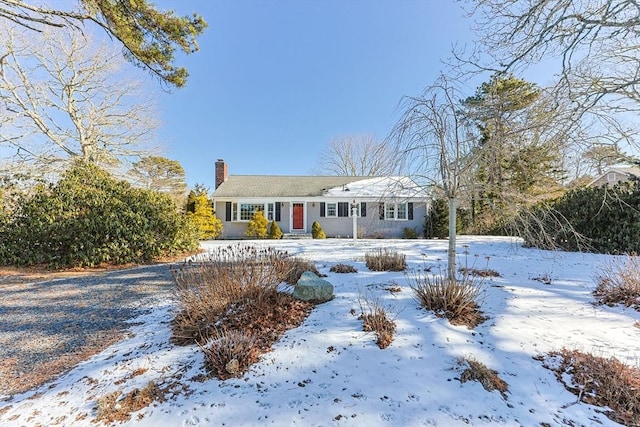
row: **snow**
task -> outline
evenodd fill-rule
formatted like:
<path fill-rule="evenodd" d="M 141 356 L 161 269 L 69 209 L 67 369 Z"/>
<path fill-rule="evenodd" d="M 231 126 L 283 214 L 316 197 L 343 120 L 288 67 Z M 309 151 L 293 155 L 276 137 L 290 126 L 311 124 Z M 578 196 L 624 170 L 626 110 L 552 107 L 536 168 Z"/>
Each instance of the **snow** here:
<path fill-rule="evenodd" d="M 372 197 L 378 199 L 383 195 L 387 194 L 397 199 L 422 198 L 427 198 L 429 195 L 410 178 L 405 176 L 392 176 L 390 177 L 375 177 L 349 183 L 347 186 L 342 186 L 328 189 L 325 194 L 326 197 L 345 197 L 345 191 L 349 191 L 348 196 L 355 199 Z"/>
<path fill-rule="evenodd" d="M 598 269 L 607 259 L 605 255 L 556 252 L 527 249 L 508 237 L 459 237 L 460 264 L 499 271 L 500 277 L 488 279 L 482 309 L 490 319 L 473 330 L 452 325 L 417 306 L 402 272 L 370 272 L 363 263 L 366 250 L 383 247 L 405 253 L 410 268 L 432 267 L 435 272 L 446 257 L 447 240 L 299 240 L 249 243 L 274 246 L 313 261 L 335 287 L 335 299 L 316 307 L 301 327 L 291 330 L 240 379 L 199 381 L 197 376 L 204 373 L 202 355 L 197 346 L 180 347 L 169 344 L 170 322 L 176 309 L 170 300 L 159 303 L 156 309 L 131 321 L 130 336 L 76 367 L 52 383 L 0 403 L 0 426 L 95 426 L 96 400 L 118 389 L 125 393 L 152 381 L 171 390 L 164 402 L 156 402 L 134 414 L 125 426 L 445 426 L 468 425 L 535 426 L 541 425 L 618 426 L 603 414 L 604 409 L 578 402 L 534 356 L 565 347 L 617 359 L 636 367 L 638 363 L 640 330 L 632 325 L 640 319 L 640 313 L 622 307 L 595 306 L 592 294 Z M 374 334 L 363 332 L 358 299 L 364 295 L 381 302 L 396 318 L 397 333 L 392 345 L 383 351 L 376 346 Z M 460 383 L 459 357 L 473 357 L 496 371 L 510 386 L 505 400 L 498 391 L 488 392 L 477 382 Z M 329 273 L 330 266 L 343 262 L 358 268 L 357 274 Z M 202 243 L 205 248 L 230 244 L 222 241 Z M 384 289 L 390 285 L 401 286 L 402 292 L 392 293 Z M 551 278 L 550 285 L 534 279 L 546 276 Z"/>

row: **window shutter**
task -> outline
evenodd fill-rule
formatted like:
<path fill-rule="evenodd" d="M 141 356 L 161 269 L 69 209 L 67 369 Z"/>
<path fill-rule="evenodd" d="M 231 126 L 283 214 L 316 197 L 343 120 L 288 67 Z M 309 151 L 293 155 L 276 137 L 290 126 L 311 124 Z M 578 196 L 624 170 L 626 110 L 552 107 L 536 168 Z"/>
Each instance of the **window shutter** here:
<path fill-rule="evenodd" d="M 378 207 L 379 209 L 379 218 L 380 220 L 384 220 L 385 218 L 385 214 L 384 203 L 379 203 Z"/>
<path fill-rule="evenodd" d="M 413 220 L 413 204 L 414 203 L 410 202 L 407 204 L 408 220 Z"/>
<path fill-rule="evenodd" d="M 275 202 L 275 221 L 280 222 L 281 220 L 281 202 Z"/>
<path fill-rule="evenodd" d="M 338 205 L 338 217 L 348 217 L 349 215 L 349 203 L 347 202 L 339 202 Z"/>
<path fill-rule="evenodd" d="M 366 204 L 365 202 L 361 202 L 360 207 L 360 213 L 361 217 L 366 217 Z"/>
<path fill-rule="evenodd" d="M 232 202 L 226 202 L 226 208 L 225 217 L 225 221 L 229 222 L 230 221 L 232 220 Z"/>
<path fill-rule="evenodd" d="M 325 202 L 321 202 L 320 205 L 320 217 L 325 217 Z"/>

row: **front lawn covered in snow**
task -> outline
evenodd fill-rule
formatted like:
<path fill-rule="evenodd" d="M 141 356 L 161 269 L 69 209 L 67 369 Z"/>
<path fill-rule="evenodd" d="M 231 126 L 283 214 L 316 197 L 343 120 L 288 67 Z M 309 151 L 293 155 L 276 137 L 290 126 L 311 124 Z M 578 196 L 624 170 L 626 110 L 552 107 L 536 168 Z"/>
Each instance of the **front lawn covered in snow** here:
<path fill-rule="evenodd" d="M 592 384 L 573 384 L 564 355 L 588 354 L 607 359 L 614 357 L 625 366 L 636 367 L 640 353 L 640 313 L 631 307 L 595 303 L 598 270 L 613 258 L 606 255 L 557 252 L 523 248 L 519 241 L 501 237 L 463 237 L 459 238 L 459 266 L 469 271 L 490 271 L 495 274 L 477 277 L 483 288 L 479 307 L 485 320 L 472 329 L 426 310 L 417 302 L 406 274 L 445 271 L 447 240 L 311 240 L 242 242 L 258 246 L 267 245 L 312 262 L 334 287 L 335 299 L 316 306 L 300 326 L 289 330 L 240 377 L 218 380 L 207 375 L 204 353 L 198 345 L 177 345 L 172 342 L 172 321 L 180 310 L 175 301 L 165 300 L 150 312 L 132 321 L 131 336 L 83 363 L 48 386 L 0 401 L 0 425 L 94 426 L 101 404 L 112 398 L 114 409 L 143 395 L 150 399 L 144 407 L 128 414 L 124 425 L 147 426 L 290 426 L 346 426 L 501 425 L 510 426 L 575 425 L 619 425 L 605 414 L 613 409 L 585 403 L 598 403 Z M 362 302 L 378 304 L 395 324 L 392 342 L 383 350 L 377 345 L 375 332 L 363 331 Z M 406 256 L 407 271 L 371 271 L 365 265 L 365 253 L 382 249 L 395 251 Z M 230 242 L 216 241 L 203 243 L 205 249 L 227 246 Z"/>

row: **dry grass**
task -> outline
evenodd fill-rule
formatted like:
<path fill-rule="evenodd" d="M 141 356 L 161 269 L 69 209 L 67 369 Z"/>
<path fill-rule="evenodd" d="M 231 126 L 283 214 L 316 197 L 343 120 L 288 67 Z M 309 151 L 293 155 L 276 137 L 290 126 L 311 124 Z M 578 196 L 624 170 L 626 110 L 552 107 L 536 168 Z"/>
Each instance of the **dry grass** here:
<path fill-rule="evenodd" d="M 335 265 L 330 268 L 330 272 L 341 273 L 357 273 L 357 269 L 354 267 L 350 265 L 340 263 Z"/>
<path fill-rule="evenodd" d="M 574 350 L 563 349 L 536 358 L 543 361 L 543 366 L 554 371 L 559 382 L 563 384 L 565 388 L 576 395 L 580 401 L 593 405 L 611 408 L 606 415 L 613 420 L 624 425 L 640 425 L 640 369 L 627 366 L 614 358 L 604 358 Z M 571 385 L 565 381 L 567 374 L 571 379 Z"/>
<path fill-rule="evenodd" d="M 484 293 L 482 281 L 476 281 L 473 276 L 468 275 L 459 280 L 451 280 L 440 275 L 430 274 L 418 270 L 406 275 L 407 280 L 419 304 L 426 309 L 434 312 L 436 316 L 446 318 L 454 325 L 464 325 L 471 329 L 486 320 L 479 308 L 479 302 Z"/>
<path fill-rule="evenodd" d="M 287 258 L 285 266 L 285 275 L 283 281 L 291 285 L 296 285 L 302 274 L 307 271 L 313 272 L 315 274 L 320 277 L 325 277 L 325 275 L 321 274 L 317 269 L 314 262 L 298 257 L 291 257 Z"/>
<path fill-rule="evenodd" d="M 474 268 L 460 267 L 458 271 L 465 276 L 470 275 L 476 277 L 500 277 L 500 273 L 494 270 L 490 269 L 478 269 Z"/>
<path fill-rule="evenodd" d="M 365 253 L 365 258 L 366 266 L 372 271 L 403 271 L 407 268 L 406 259 L 406 255 L 385 248 L 383 249 L 374 249 Z"/>
<path fill-rule="evenodd" d="M 164 398 L 164 393 L 154 382 L 150 382 L 142 389 L 137 388 L 121 397 L 122 391 L 116 391 L 100 398 L 97 401 L 97 413 L 95 421 L 107 423 L 124 422 L 129 420 L 133 412 L 138 411 L 150 405 L 155 401 L 163 402 Z"/>
<path fill-rule="evenodd" d="M 359 319 L 363 321 L 363 330 L 366 332 L 374 332 L 376 336 L 376 343 L 380 349 L 385 349 L 392 343 L 396 329 L 396 325 L 394 320 L 390 318 L 389 314 L 378 300 L 372 300 L 371 298 L 360 295 L 358 299 L 361 312 Z"/>
<path fill-rule="evenodd" d="M 180 310 L 173 323 L 173 340 L 178 344 L 185 345 L 197 342 L 203 344 L 211 336 L 215 336 L 215 330 L 219 327 L 218 322 L 227 315 L 248 305 L 259 305 L 273 298 L 278 292 L 278 287 L 291 271 L 287 252 L 238 245 L 221 248 L 208 254 L 204 259 L 198 262 L 185 263 L 173 272 L 176 285 L 175 294 Z"/>
<path fill-rule="evenodd" d="M 473 358 L 462 358 L 457 361 L 460 366 L 466 366 L 461 375 L 459 380 L 463 383 L 469 381 L 477 381 L 481 383 L 485 390 L 490 391 L 498 390 L 504 398 L 507 399 L 508 384 L 498 376 L 497 371 L 489 369 L 485 364 Z"/>
<path fill-rule="evenodd" d="M 176 297 L 181 310 L 173 321 L 173 341 L 179 344 L 199 343 L 205 354 L 205 365 L 213 375 L 221 379 L 240 376 L 289 329 L 299 326 L 313 308 L 313 304 L 297 300 L 291 294 L 277 290 L 281 283 L 302 265 L 307 266 L 314 264 L 290 257 L 284 252 L 253 247 L 231 246 L 211 253 L 204 262 L 188 264 L 174 272 L 176 284 Z"/>
<path fill-rule="evenodd" d="M 211 338 L 202 348 L 205 355 L 205 367 L 216 377 L 222 380 L 234 377 L 240 377 L 247 371 L 250 366 L 258 360 L 259 355 L 257 341 L 253 335 L 238 330 L 226 331 L 222 330 L 215 338 Z"/>
<path fill-rule="evenodd" d="M 597 278 L 598 285 L 594 293 L 600 303 L 610 305 L 620 304 L 640 310 L 640 256 L 634 254 L 625 256 L 613 257 L 601 267 L 600 272 Z"/>

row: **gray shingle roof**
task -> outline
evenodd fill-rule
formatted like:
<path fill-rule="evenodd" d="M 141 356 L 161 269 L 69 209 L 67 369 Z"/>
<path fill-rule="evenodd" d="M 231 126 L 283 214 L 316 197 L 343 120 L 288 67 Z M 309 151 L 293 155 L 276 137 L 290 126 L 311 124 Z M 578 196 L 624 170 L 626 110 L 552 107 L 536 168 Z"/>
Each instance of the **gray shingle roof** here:
<path fill-rule="evenodd" d="M 236 197 L 299 197 L 322 196 L 326 190 L 366 179 L 370 179 L 372 177 L 342 176 L 297 176 L 231 175 L 214 191 L 213 198 Z"/>

